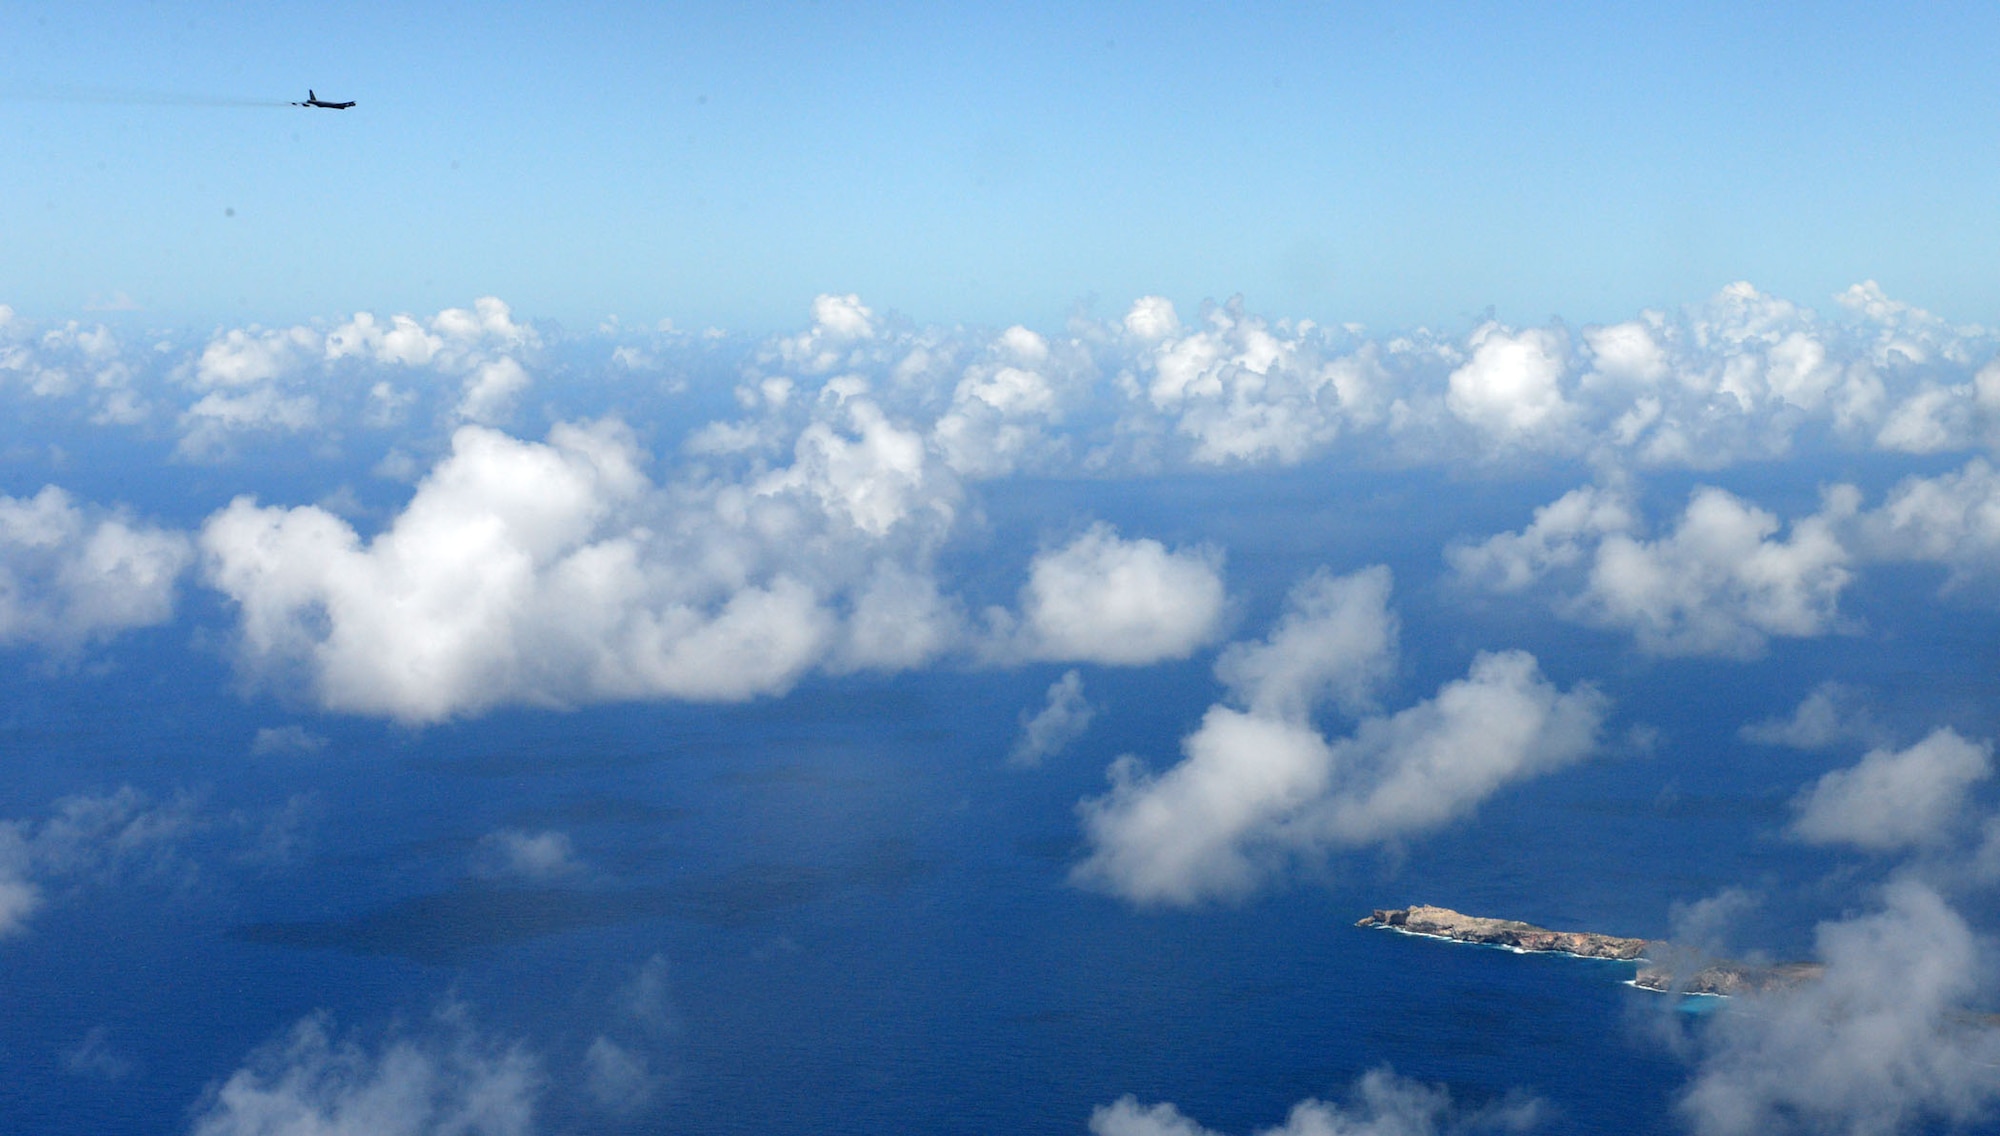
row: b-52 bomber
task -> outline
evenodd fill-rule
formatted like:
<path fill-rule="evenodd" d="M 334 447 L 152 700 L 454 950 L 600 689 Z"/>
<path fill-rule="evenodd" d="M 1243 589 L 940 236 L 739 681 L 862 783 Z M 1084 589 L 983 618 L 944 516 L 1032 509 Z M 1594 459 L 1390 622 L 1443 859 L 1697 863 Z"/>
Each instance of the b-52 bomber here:
<path fill-rule="evenodd" d="M 355 101 L 334 102 L 319 100 L 314 92 L 309 88 L 308 99 L 301 102 L 294 102 L 289 105 L 295 106 L 342 110 L 350 108 L 356 105 Z"/>

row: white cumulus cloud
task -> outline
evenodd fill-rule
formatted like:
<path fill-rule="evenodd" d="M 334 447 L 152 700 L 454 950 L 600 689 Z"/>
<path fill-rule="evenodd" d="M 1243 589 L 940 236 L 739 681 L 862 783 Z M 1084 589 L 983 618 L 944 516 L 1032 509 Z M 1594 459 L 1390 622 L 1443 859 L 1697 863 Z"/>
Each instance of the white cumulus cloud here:
<path fill-rule="evenodd" d="M 207 580 L 237 605 L 240 659 L 251 675 L 282 682 L 301 677 L 326 708 L 430 723 L 508 703 L 555 705 L 633 698 L 739 699 L 784 691 L 811 669 L 894 669 L 917 665 L 960 642 L 963 617 L 928 572 L 931 552 L 953 521 L 956 484 L 924 459 L 920 442 L 857 400 L 824 408 L 858 437 L 817 420 L 801 430 L 793 465 L 772 469 L 759 458 L 731 477 L 705 471 L 668 487 L 651 482 L 629 432 L 616 423 L 559 424 L 539 443 L 470 424 L 454 432 L 451 452 L 422 480 L 405 508 L 371 539 L 322 506 L 274 507 L 241 497 L 206 520 L 200 538 Z"/>
<path fill-rule="evenodd" d="M 1547 578 L 1566 579 L 1568 587 L 1555 606 L 1567 618 L 1632 633 L 1641 650 L 1660 655 L 1713 655 L 1747 659 L 1761 654 L 1771 636 L 1813 638 L 1836 628 L 1839 596 L 1851 580 L 1853 556 L 1840 536 L 1840 528 L 1857 513 L 1860 495 L 1849 486 L 1828 489 L 1821 512 L 1792 522 L 1788 534 L 1777 517 L 1717 487 L 1697 487 L 1671 531 L 1653 541 L 1636 532 L 1635 510 L 1614 490 L 1582 488 L 1537 511 L 1528 528 L 1448 550 L 1447 555 L 1462 582 L 1498 592 L 1520 592 Z"/>
<path fill-rule="evenodd" d="M 1353 715 L 1373 706 L 1376 690 L 1394 671 L 1400 627 L 1388 603 L 1394 580 L 1388 568 L 1376 566 L 1342 577 L 1320 568 L 1291 590 L 1285 610 L 1265 640 L 1230 645 L 1216 661 L 1216 674 L 1235 700 L 1255 714 L 1302 720 L 1317 706 L 1330 703 Z"/>
<path fill-rule="evenodd" d="M 166 623 L 172 616 L 180 577 L 193 560 L 193 544 L 185 535 L 144 524 L 122 515 L 80 505 L 63 489 L 48 485 L 32 498 L 0 497 L 0 643 L 29 643 L 68 653 L 126 630 Z"/>
<path fill-rule="evenodd" d="M 1017 649 L 1030 658 L 1122 665 L 1142 665 L 1187 657 L 1214 638 L 1227 611 L 1220 552 L 1208 546 L 1170 550 L 1156 539 L 1123 539 L 1111 525 L 1098 523 L 1059 548 L 1045 550 L 1033 559 L 1021 597 Z"/>
<path fill-rule="evenodd" d="M 1881 911 L 1818 927 L 1818 953 L 1826 968 L 1822 979 L 1779 992 L 1747 998 L 1711 1016 L 1700 1067 L 1679 1100 L 1680 1110 L 1700 1136 L 1772 1136 L 1791 1132 L 1862 1136 L 1989 1123 L 2000 1100 L 2000 1032 L 1967 1011 L 1979 991 L 1982 966 L 1973 932 L 1934 890 L 1906 879 L 1888 886 Z"/>
<path fill-rule="evenodd" d="M 1802 840 L 1819 844 L 1845 843 L 1870 851 L 1887 852 L 1950 839 L 1970 787 L 1992 774 L 1991 745 L 1970 742 L 1949 728 L 1942 728 L 1900 752 L 1885 747 L 1871 751 L 1854 767 L 1829 772 L 1799 795 L 1792 833 Z"/>
<path fill-rule="evenodd" d="M 1268 639 L 1227 652 L 1217 670 L 1239 705 L 1210 706 L 1199 727 L 1183 741 L 1183 761 L 1157 774 L 1129 755 L 1111 766 L 1112 790 L 1079 806 L 1092 851 L 1073 873 L 1073 880 L 1142 903 L 1184 904 L 1243 895 L 1294 857 L 1312 858 L 1336 849 L 1385 843 L 1435 829 L 1468 812 L 1508 783 L 1578 761 L 1594 750 L 1605 699 L 1587 685 L 1563 693 L 1542 677 L 1536 659 L 1523 652 L 1481 653 L 1464 678 L 1445 684 L 1434 697 L 1394 714 L 1365 716 L 1352 735 L 1329 743 L 1309 717 L 1319 703 L 1332 700 L 1358 706 L 1395 651 L 1386 570 L 1377 568 L 1349 577 L 1316 576 L 1294 592 L 1290 608 Z"/>
<path fill-rule="evenodd" d="M 1892 489 L 1881 506 L 1864 514 L 1859 525 L 1863 546 L 1874 559 L 1938 563 L 1949 569 L 1954 584 L 2000 571 L 2000 472 L 1983 458 L 1974 458 L 1960 469 L 1930 477 L 1907 477 Z"/>
<path fill-rule="evenodd" d="M 1510 332 L 1496 324 L 1489 324 L 1475 332 L 1470 342 L 1471 358 L 1449 376 L 1447 404 L 1455 416 L 1497 437 L 1510 440 L 1561 430 L 1575 412 L 1561 390 L 1561 381 L 1566 369 L 1567 345 L 1559 334 L 1540 328 Z"/>

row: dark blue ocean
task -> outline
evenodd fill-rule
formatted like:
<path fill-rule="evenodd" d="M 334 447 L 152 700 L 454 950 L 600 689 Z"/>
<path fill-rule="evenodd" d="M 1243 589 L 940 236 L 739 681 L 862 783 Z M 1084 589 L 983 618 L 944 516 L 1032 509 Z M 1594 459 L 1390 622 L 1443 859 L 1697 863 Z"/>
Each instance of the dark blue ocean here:
<path fill-rule="evenodd" d="M 810 679 L 786 697 L 730 706 L 668 704 L 511 711 L 424 730 L 318 714 L 291 692 L 243 688 L 228 659 L 229 613 L 197 594 L 174 625 L 129 637 L 69 665 L 10 654 L 0 681 L 0 818 L 37 819 L 59 798 L 132 786 L 156 802 L 185 794 L 198 821 L 166 856 L 54 885 L 25 933 L 0 943 L 0 1132 L 184 1132 L 206 1092 L 310 1013 L 364 1047 L 427 1029 L 442 1007 L 535 1054 L 546 1081 L 539 1121 L 546 1132 L 1082 1133 L 1093 1108 L 1132 1093 L 1232 1134 L 1274 1125 L 1303 1097 L 1341 1098 L 1358 1075 L 1383 1064 L 1475 1106 L 1521 1092 L 1546 1100 L 1553 1132 L 1678 1132 L 1673 1101 L 1690 1068 L 1670 1040 L 1701 1028 L 1686 1008 L 1625 985 L 1631 966 L 1463 947 L 1352 927 L 1370 909 L 1420 902 L 1619 935 L 1664 936 L 1673 905 L 1742 885 L 1768 897 L 1740 944 L 1784 958 L 1809 951 L 1813 922 L 1839 914 L 1869 870 L 1780 839 L 1797 788 L 1850 755 L 1801 754 L 1740 741 L 1742 723 L 1785 712 L 1829 676 L 1868 688 L 1890 724 L 1993 734 L 1994 620 L 1977 605 L 1935 603 L 1935 575 L 1881 573 L 1850 597 L 1855 631 L 1806 644 L 1780 642 L 1757 664 L 1643 659 L 1620 637 L 1558 623 L 1544 611 L 1453 595 L 1438 555 L 1448 539 L 1515 528 L 1581 475 L 1492 484 L 1318 470 L 1260 478 L 1011 486 L 985 500 L 988 522 L 943 569 L 975 602 L 1008 597 L 1041 532 L 1088 516 L 1173 542 L 1208 539 L 1226 548 L 1240 636 L 1262 634 L 1290 584 L 1313 566 L 1392 565 L 1405 638 L 1392 708 L 1426 697 L 1483 649 L 1525 647 L 1560 685 L 1594 680 L 1615 700 L 1604 752 L 1590 763 L 1510 788 L 1444 832 L 1307 866 L 1241 904 L 1151 911 L 1067 883 L 1081 850 L 1076 808 L 1124 752 L 1164 766 L 1217 693 L 1208 652 L 1182 665 L 1082 670 L 1099 719 L 1078 743 L 1037 770 L 1008 767 L 1006 751 L 1060 666 Z M 501 882 L 471 872 L 483 834 L 506 828 L 567 833 L 584 870 L 544 885 Z M 661 1085 L 647 1108 L 610 1120 L 584 1098 L 585 1052 L 602 1035 L 645 1054 Z M 666 1016 L 643 1030 L 618 1012 L 620 993 L 656 958 Z M 1780 484 L 1736 483 L 1782 515 L 1815 491 L 1810 470 Z M 252 752 L 258 730 L 298 725 L 324 747 Z"/>

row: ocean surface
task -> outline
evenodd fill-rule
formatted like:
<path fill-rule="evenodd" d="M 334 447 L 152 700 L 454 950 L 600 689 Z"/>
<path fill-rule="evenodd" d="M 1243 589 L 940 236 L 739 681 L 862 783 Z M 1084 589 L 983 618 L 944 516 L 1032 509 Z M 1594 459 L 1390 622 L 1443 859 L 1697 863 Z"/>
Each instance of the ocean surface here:
<path fill-rule="evenodd" d="M 175 625 L 134 635 L 70 667 L 15 654 L 0 675 L 0 817 L 34 821 L 62 798 L 132 787 L 152 803 L 184 802 L 187 833 L 156 855 L 63 878 L 23 934 L 0 943 L 0 1132 L 185 1132 L 208 1092 L 309 1014 L 365 1049 L 437 1028 L 440 1015 L 533 1054 L 545 1079 L 538 1120 L 545 1132 L 1082 1133 L 1093 1109 L 1131 1093 L 1233 1135 L 1277 1124 L 1301 1098 L 1341 1099 L 1359 1075 L 1385 1065 L 1474 1107 L 1524 1093 L 1546 1101 L 1551 1132 L 1673 1132 L 1694 1017 L 1668 999 L 1625 986 L 1631 965 L 1458 946 L 1352 926 L 1369 909 L 1426 902 L 1569 929 L 1664 936 L 1674 906 L 1741 885 L 1770 897 L 1737 945 L 1789 958 L 1810 950 L 1813 924 L 1850 906 L 1866 862 L 1828 885 L 1829 856 L 1778 838 L 1799 785 L 1851 757 L 1749 746 L 1738 727 L 1788 710 L 1828 676 L 1870 688 L 1884 721 L 1994 733 L 1992 618 L 1934 602 L 1936 576 L 1882 574 L 1850 604 L 1858 627 L 1894 610 L 1896 633 L 1777 644 L 1759 664 L 1641 659 L 1623 638 L 1452 595 L 1438 556 L 1446 540 L 1514 528 L 1573 480 L 1440 491 L 1422 476 L 1339 479 L 1312 472 L 1231 482 L 1228 500 L 1202 501 L 1203 482 L 1009 487 L 986 501 L 990 523 L 945 575 L 1004 600 L 1042 531 L 1089 515 L 1171 542 L 1211 540 L 1226 548 L 1241 637 L 1262 634 L 1291 582 L 1316 565 L 1392 564 L 1405 638 L 1391 708 L 1428 696 L 1481 649 L 1526 647 L 1560 685 L 1593 680 L 1615 700 L 1603 754 L 1585 765 L 1514 786 L 1440 833 L 1310 864 L 1241 903 L 1152 911 L 1069 884 L 1082 850 L 1076 802 L 1102 792 L 1109 762 L 1128 752 L 1163 767 L 1218 692 L 1210 652 L 1168 667 L 1081 669 L 1099 718 L 1079 742 L 1034 770 L 1005 763 L 1021 720 L 1065 668 L 947 666 L 919 674 L 811 679 L 785 697 L 742 704 L 516 709 L 426 730 L 317 713 L 286 691 L 242 686 L 228 659 L 227 613 L 196 599 Z M 480 871 L 482 838 L 505 829 L 566 834 L 580 868 L 534 883 Z M 602 1036 L 644 1057 L 658 1084 L 646 1107 L 609 1117 L 587 1097 L 587 1051 Z M 643 975 L 659 979 L 658 1013 L 643 1020 L 620 1008 Z M 311 745 L 256 747 L 258 731 L 291 728 Z M 1810 479 L 1763 491 L 1808 495 Z"/>

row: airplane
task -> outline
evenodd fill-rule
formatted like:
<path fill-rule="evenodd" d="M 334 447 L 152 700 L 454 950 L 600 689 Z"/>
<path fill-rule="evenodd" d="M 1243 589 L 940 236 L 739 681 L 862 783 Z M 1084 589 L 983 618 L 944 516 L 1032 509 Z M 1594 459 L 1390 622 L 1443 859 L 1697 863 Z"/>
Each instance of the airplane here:
<path fill-rule="evenodd" d="M 310 88 L 308 94 L 308 99 L 302 102 L 294 102 L 289 105 L 304 107 L 315 107 L 329 109 L 347 109 L 356 105 L 354 101 L 340 102 L 332 102 L 319 100 Z"/>

